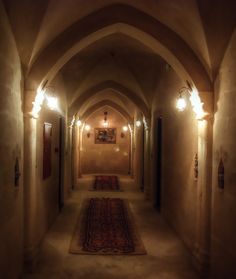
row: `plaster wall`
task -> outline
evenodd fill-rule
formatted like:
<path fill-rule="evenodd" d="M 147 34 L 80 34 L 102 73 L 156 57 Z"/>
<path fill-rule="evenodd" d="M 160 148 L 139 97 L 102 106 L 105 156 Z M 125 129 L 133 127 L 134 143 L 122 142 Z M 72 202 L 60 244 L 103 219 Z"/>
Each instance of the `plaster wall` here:
<path fill-rule="evenodd" d="M 0 90 L 1 94 L 0 101 L 0 129 L 1 133 L 0 142 L 0 196 L 0 218 L 1 222 L 0 229 L 0 273 L 2 278 L 13 279 L 17 278 L 21 272 L 23 259 L 23 175 L 23 124 L 22 101 L 22 92 L 21 83 L 22 77 L 20 59 L 19 61 L 18 53 L 13 35 L 1 1 L 0 2 L 0 32 L 1 36 L 0 45 Z M 14 184 L 14 173 L 16 156 L 18 157 L 21 175 L 18 188 Z"/>
<path fill-rule="evenodd" d="M 37 171 L 36 171 L 37 207 L 36 211 L 37 221 L 35 228 L 35 237 L 38 237 L 37 241 L 40 241 L 43 236 L 54 219 L 58 212 L 58 184 L 59 174 L 58 170 L 59 164 L 58 152 L 55 152 L 55 148 L 59 146 L 59 119 L 57 115 L 53 112 L 43 109 L 41 113 L 40 119 L 37 120 L 37 128 L 36 161 Z M 51 169 L 52 169 L 51 176 L 44 180 L 43 179 L 43 128 L 44 122 L 51 123 L 52 125 L 52 131 L 51 160 L 52 164 Z"/>
<path fill-rule="evenodd" d="M 235 168 L 236 162 L 236 113 L 235 109 L 236 99 L 236 82 L 235 78 L 236 72 L 236 31 L 234 31 L 230 42 L 222 63 L 215 85 L 215 114 L 213 130 L 213 186 L 212 190 L 213 194 L 212 211 L 212 237 L 211 235 L 212 278 L 236 278 L 236 244 L 235 240 L 236 200 L 236 190 L 235 186 L 236 176 L 236 172 Z M 221 158 L 223 160 L 225 171 L 225 187 L 222 191 L 218 186 L 218 167 Z"/>
<path fill-rule="evenodd" d="M 194 158 L 197 151 L 197 122 L 191 108 L 190 103 L 185 112 L 178 112 L 175 107 L 176 100 L 179 89 L 183 86 L 183 83 L 173 70 L 167 67 L 163 71 L 156 91 L 156 95 L 153 101 L 152 112 L 151 135 L 150 151 L 151 153 L 151 168 L 152 172 L 151 179 L 151 195 L 153 198 L 153 203 L 156 204 L 156 200 L 157 158 L 157 118 L 162 116 L 162 172 L 161 211 L 167 220 L 192 252 L 193 250 L 195 239 L 197 188 L 197 183 L 194 179 Z"/>
<path fill-rule="evenodd" d="M 122 127 L 127 125 L 127 121 L 117 112 L 109 107 L 106 107 L 99 110 L 94 113 L 87 119 L 86 124 L 89 124 L 91 126 L 90 137 L 87 137 L 87 131 L 83 130 L 82 140 L 81 161 L 81 166 L 82 174 L 97 173 L 105 173 L 128 174 L 129 172 L 130 140 L 129 131 L 125 132 L 125 136 L 123 138 L 121 137 Z M 94 128 L 102 127 L 103 115 L 104 111 L 108 111 L 108 117 L 109 127 L 117 129 L 116 144 L 94 144 L 95 137 L 94 132 Z"/>
<path fill-rule="evenodd" d="M 59 139 L 60 131 L 59 129 L 60 117 L 66 117 L 66 102 L 63 90 L 62 82 L 59 77 L 58 80 L 53 82 L 53 87 L 50 86 L 46 91 L 46 95 L 53 95 L 58 97 L 59 103 L 58 109 L 54 111 L 50 110 L 47 105 L 47 100 L 44 101 L 38 119 L 32 119 L 34 122 L 29 131 L 26 132 L 29 138 L 30 133 L 34 133 L 28 144 L 33 144 L 32 155 L 35 159 L 29 163 L 35 165 L 30 187 L 25 193 L 25 207 L 26 211 L 25 234 L 25 261 L 28 268 L 32 268 L 37 260 L 37 256 L 40 244 L 45 234 L 53 222 L 59 211 Z M 45 179 L 43 179 L 43 152 L 44 148 L 43 139 L 43 131 L 44 123 L 48 123 L 52 124 L 51 149 L 51 175 Z M 62 152 L 62 160 L 65 160 L 64 147 Z M 63 189 L 61 189 L 61 193 L 65 193 L 65 184 Z M 64 137 L 66 136 L 65 129 L 64 130 Z M 29 171 L 31 166 L 27 166 Z M 51 91 L 52 87 L 55 90 Z"/>

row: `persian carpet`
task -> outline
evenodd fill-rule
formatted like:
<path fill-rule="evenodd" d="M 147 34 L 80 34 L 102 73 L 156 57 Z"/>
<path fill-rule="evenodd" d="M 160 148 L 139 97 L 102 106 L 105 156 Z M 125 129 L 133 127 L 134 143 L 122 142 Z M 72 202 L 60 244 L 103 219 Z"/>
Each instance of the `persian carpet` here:
<path fill-rule="evenodd" d="M 117 198 L 93 198 L 84 200 L 81 211 L 71 242 L 69 253 L 82 254 L 92 254 L 96 255 L 100 254 L 105 255 L 142 255 L 146 254 L 146 251 L 135 227 L 134 221 L 127 202 L 124 200 Z"/>
<path fill-rule="evenodd" d="M 120 191 L 120 187 L 119 185 L 118 178 L 117 176 L 113 176 L 102 175 L 98 176 L 95 176 L 95 180 L 92 191 Z"/>

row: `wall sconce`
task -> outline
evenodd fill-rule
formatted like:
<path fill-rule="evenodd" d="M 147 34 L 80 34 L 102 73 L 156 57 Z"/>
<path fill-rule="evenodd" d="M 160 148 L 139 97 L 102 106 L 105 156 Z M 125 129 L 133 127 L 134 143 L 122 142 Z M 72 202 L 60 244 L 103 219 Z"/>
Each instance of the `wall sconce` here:
<path fill-rule="evenodd" d="M 91 129 L 90 125 L 85 125 L 85 129 L 87 132 L 87 136 L 89 139 L 90 135 L 90 129 Z"/>
<path fill-rule="evenodd" d="M 179 111 L 184 111 L 187 106 L 187 104 L 185 98 L 183 96 L 184 94 L 189 95 L 187 94 L 191 95 L 191 93 L 190 93 L 192 89 L 191 85 L 190 85 L 187 80 L 187 88 L 186 86 L 182 87 L 179 91 L 179 95 L 176 103 L 176 107 L 178 110 Z"/>
<path fill-rule="evenodd" d="M 125 133 L 128 131 L 128 127 L 127 126 L 123 126 L 122 128 L 123 132 L 122 130 L 120 137 L 121 135 L 121 138 L 124 138 L 125 137 Z"/>
<path fill-rule="evenodd" d="M 139 120 L 138 119 L 135 123 L 136 127 L 140 127 L 142 124 L 143 123 Z"/>
<path fill-rule="evenodd" d="M 33 106 L 32 112 L 31 113 L 33 117 L 33 118 L 37 119 L 39 117 L 39 113 L 41 109 L 45 96 L 45 91 L 42 89 L 38 89 L 37 92 L 35 99 L 35 100 L 36 101 L 32 102 Z"/>
<path fill-rule="evenodd" d="M 198 92 L 196 88 L 193 88 L 189 82 L 187 81 L 186 80 L 187 86 L 182 87 L 179 91 L 179 96 L 177 100 L 176 107 L 179 111 L 184 111 L 187 105 L 186 101 L 183 97 L 184 94 L 188 95 L 186 96 L 190 95 L 189 99 L 191 103 L 193 111 L 194 111 L 196 115 L 196 119 L 200 120 L 204 118 L 207 114 L 203 109 L 203 101 L 202 103 Z"/>
<path fill-rule="evenodd" d="M 178 110 L 179 111 L 184 111 L 187 105 L 186 101 L 185 100 L 182 96 L 182 93 L 179 92 L 179 96 L 177 100 L 176 107 Z"/>
<path fill-rule="evenodd" d="M 57 110 L 58 108 L 58 98 L 54 96 L 53 96 L 55 92 L 55 87 L 51 85 L 47 85 L 49 86 L 45 86 L 44 92 L 45 90 L 45 98 L 47 101 L 47 105 L 50 110 Z M 50 94 L 46 94 L 48 91 L 49 93 Z"/>
<path fill-rule="evenodd" d="M 50 96 L 46 96 L 47 102 L 47 104 L 50 110 L 56 110 L 58 107 L 58 99 L 55 97 Z"/>
<path fill-rule="evenodd" d="M 123 128 L 122 128 L 124 132 L 127 132 L 128 131 L 128 127 L 127 126 L 123 126 Z"/>
<path fill-rule="evenodd" d="M 75 121 L 75 117 L 74 115 L 69 126 L 70 129 L 72 129 Z"/>
<path fill-rule="evenodd" d="M 46 87 L 48 81 L 47 79 L 43 86 L 37 89 L 37 93 L 34 102 L 32 102 L 33 106 L 31 113 L 32 117 L 36 119 L 39 117 L 39 112 L 41 111 L 44 100 L 47 100 L 47 106 L 50 108 L 48 109 L 54 110 L 58 109 L 58 99 L 55 97 L 50 96 L 46 94 L 46 90 L 50 88 L 52 88 L 51 91 L 54 92 L 54 87 L 50 86 L 48 86 Z"/>
<path fill-rule="evenodd" d="M 104 115 L 103 125 L 105 128 L 108 127 L 108 123 L 107 118 L 108 112 L 107 113 L 105 110 Z"/>
<path fill-rule="evenodd" d="M 76 123 L 78 128 L 79 127 L 82 125 L 82 122 L 79 118 Z"/>

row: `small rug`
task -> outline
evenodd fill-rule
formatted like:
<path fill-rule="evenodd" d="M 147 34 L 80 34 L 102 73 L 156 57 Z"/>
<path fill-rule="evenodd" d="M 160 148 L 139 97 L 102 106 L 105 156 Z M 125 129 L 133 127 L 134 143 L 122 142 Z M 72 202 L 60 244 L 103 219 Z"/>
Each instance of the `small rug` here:
<path fill-rule="evenodd" d="M 79 254 L 110 255 L 143 255 L 147 253 L 138 234 L 127 201 L 117 198 L 92 198 L 84 200 L 79 219 L 72 238 L 69 253 Z"/>
<path fill-rule="evenodd" d="M 117 176 L 113 176 L 101 175 L 99 176 L 95 176 L 95 181 L 93 186 L 92 191 L 121 191 L 120 188 Z"/>

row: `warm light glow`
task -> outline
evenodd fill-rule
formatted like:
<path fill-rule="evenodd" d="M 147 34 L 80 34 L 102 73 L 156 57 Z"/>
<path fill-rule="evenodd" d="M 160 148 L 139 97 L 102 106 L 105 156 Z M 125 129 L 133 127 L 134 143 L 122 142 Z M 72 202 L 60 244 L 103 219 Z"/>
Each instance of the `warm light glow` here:
<path fill-rule="evenodd" d="M 198 92 L 194 87 L 191 92 L 190 90 L 190 101 L 193 108 L 193 112 L 194 111 L 196 115 L 196 119 L 198 119 L 199 120 L 204 118 L 204 117 L 208 114 L 204 112 L 203 105 L 203 101 L 202 103 Z"/>
<path fill-rule="evenodd" d="M 148 123 L 145 117 L 143 118 L 143 122 L 145 130 L 148 130 Z"/>
<path fill-rule="evenodd" d="M 185 99 L 181 96 L 179 96 L 178 100 L 177 98 L 176 108 L 180 111 L 184 111 L 187 105 Z"/>
<path fill-rule="evenodd" d="M 90 125 L 85 125 L 85 130 L 88 131 L 91 129 Z"/>
<path fill-rule="evenodd" d="M 119 152 L 121 150 L 119 149 L 121 148 L 118 147 L 114 148 L 115 153 L 116 152 Z"/>
<path fill-rule="evenodd" d="M 123 131 L 126 132 L 128 131 L 128 127 L 127 126 L 123 126 Z"/>
<path fill-rule="evenodd" d="M 106 121 L 104 121 L 103 124 L 104 127 L 108 127 L 108 122 Z"/>
<path fill-rule="evenodd" d="M 47 99 L 47 103 L 48 107 L 52 110 L 56 110 L 58 107 L 58 99 L 55 97 L 48 96 L 46 97 Z"/>
<path fill-rule="evenodd" d="M 82 124 L 82 121 L 78 119 L 76 123 L 79 128 Z"/>
<path fill-rule="evenodd" d="M 75 117 L 74 115 L 71 121 L 71 123 L 69 127 L 72 128 L 73 128 L 73 126 L 75 121 Z"/>
<path fill-rule="evenodd" d="M 181 94 L 184 93 L 188 95 L 188 94 L 190 95 L 189 99 L 193 110 L 196 115 L 196 119 L 201 120 L 207 115 L 206 111 L 205 113 L 203 107 L 204 103 L 202 102 L 198 92 L 197 89 L 192 86 L 191 85 L 188 81 L 187 83 L 188 87 L 184 87 L 180 89 L 180 93 L 176 106 L 179 111 L 183 111 L 186 107 L 186 105 L 187 105 L 185 100 L 182 96 Z"/>
<path fill-rule="evenodd" d="M 103 127 L 107 128 L 108 127 L 108 123 L 107 118 L 108 112 L 106 111 L 105 110 L 104 114 Z"/>
<path fill-rule="evenodd" d="M 141 126 L 142 122 L 139 120 L 136 121 L 136 126 L 139 127 Z"/>
<path fill-rule="evenodd" d="M 39 89 L 37 91 L 37 96 L 36 94 L 35 101 L 31 104 L 33 104 L 32 115 L 34 118 L 38 118 L 39 117 L 38 113 L 40 112 L 41 108 L 42 105 L 45 97 L 45 94 L 43 90 Z"/>

